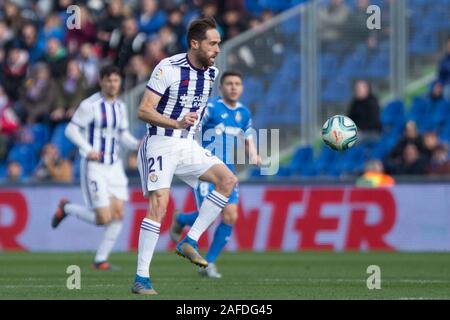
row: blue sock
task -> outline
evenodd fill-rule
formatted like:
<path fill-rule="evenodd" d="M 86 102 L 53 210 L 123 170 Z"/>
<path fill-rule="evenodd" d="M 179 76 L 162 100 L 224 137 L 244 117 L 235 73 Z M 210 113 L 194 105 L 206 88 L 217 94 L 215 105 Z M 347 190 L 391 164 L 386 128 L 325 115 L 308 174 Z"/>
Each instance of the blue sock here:
<path fill-rule="evenodd" d="M 222 221 L 218 226 L 215 232 L 214 236 L 213 241 L 205 258 L 208 262 L 209 263 L 214 263 L 228 241 L 230 236 L 232 232 L 232 225 L 226 224 Z"/>
<path fill-rule="evenodd" d="M 191 226 L 193 225 L 195 221 L 199 214 L 198 211 L 195 211 L 190 213 L 186 213 L 180 214 L 177 218 L 177 222 L 184 226 L 186 225 Z"/>

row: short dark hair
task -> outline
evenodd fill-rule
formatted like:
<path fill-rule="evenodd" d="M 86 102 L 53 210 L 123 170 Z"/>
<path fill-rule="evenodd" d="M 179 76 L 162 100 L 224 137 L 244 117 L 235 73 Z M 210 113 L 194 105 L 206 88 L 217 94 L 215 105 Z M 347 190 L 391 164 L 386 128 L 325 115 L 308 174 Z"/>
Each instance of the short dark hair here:
<path fill-rule="evenodd" d="M 233 70 L 228 70 L 223 73 L 220 79 L 220 84 L 222 85 L 226 77 L 231 76 L 236 76 L 240 78 L 242 81 L 243 76 L 242 75 L 239 71 Z"/>
<path fill-rule="evenodd" d="M 121 73 L 119 68 L 118 67 L 114 65 L 109 64 L 104 66 L 100 69 L 99 76 L 100 74 L 100 79 L 102 79 L 106 77 L 108 77 L 113 74 L 117 74 L 117 75 L 121 76 Z"/>
<path fill-rule="evenodd" d="M 206 39 L 206 32 L 211 29 L 216 29 L 217 25 L 215 19 L 211 17 L 204 17 L 193 21 L 189 26 L 187 36 L 188 46 L 190 49 L 191 45 L 191 40 L 195 40 L 200 41 Z"/>

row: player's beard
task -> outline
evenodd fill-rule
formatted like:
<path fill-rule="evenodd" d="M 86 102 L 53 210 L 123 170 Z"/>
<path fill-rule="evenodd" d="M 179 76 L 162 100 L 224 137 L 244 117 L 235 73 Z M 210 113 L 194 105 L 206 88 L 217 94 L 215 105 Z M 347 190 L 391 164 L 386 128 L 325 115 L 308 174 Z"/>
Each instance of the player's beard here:
<path fill-rule="evenodd" d="M 213 61 L 211 64 L 210 59 L 208 56 L 201 54 L 198 57 L 198 61 L 202 66 L 206 68 L 211 66 L 215 64 L 214 63 Z"/>

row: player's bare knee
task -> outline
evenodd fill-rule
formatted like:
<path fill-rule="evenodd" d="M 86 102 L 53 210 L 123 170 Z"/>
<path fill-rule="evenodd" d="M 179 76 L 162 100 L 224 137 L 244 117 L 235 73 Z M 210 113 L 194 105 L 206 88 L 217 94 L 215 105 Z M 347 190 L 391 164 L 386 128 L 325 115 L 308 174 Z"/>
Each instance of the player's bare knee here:
<path fill-rule="evenodd" d="M 230 225 L 234 225 L 237 221 L 238 217 L 237 213 L 229 211 L 225 211 L 223 217 L 223 222 L 226 224 Z"/>
<path fill-rule="evenodd" d="M 105 215 L 97 215 L 96 220 L 97 225 L 104 225 L 108 224 L 111 220 L 111 216 Z"/>
<path fill-rule="evenodd" d="M 218 188 L 216 189 L 222 190 L 227 193 L 230 194 L 237 183 L 238 181 L 237 177 L 233 174 L 228 174 L 218 181 Z"/>

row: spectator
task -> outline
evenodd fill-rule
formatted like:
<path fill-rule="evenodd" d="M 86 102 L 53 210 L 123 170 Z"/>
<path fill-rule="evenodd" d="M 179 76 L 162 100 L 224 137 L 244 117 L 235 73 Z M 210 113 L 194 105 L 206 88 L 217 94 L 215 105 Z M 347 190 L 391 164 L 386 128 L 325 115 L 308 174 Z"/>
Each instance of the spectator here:
<path fill-rule="evenodd" d="M 109 53 L 109 44 L 111 39 L 111 35 L 114 30 L 119 30 L 125 17 L 123 11 L 124 13 L 124 6 L 122 0 L 111 0 L 108 4 L 107 10 L 100 18 L 97 25 L 98 29 L 97 35 L 101 48 L 101 55 L 105 58 Z"/>
<path fill-rule="evenodd" d="M 14 35 L 10 28 L 8 26 L 5 20 L 0 19 L 0 47 L 5 47 L 14 37 Z"/>
<path fill-rule="evenodd" d="M 431 89 L 429 97 L 429 101 L 431 105 L 432 109 L 431 111 L 435 110 L 435 107 L 436 105 L 444 100 L 443 89 L 444 89 L 442 83 L 439 81 L 434 81 L 431 85 Z"/>
<path fill-rule="evenodd" d="M 18 98 L 18 91 L 17 89 L 21 87 L 26 75 L 27 70 L 28 66 L 28 53 L 16 46 L 12 46 L 7 53 L 7 56 L 1 68 L 0 77 L 2 77 L 1 82 L 3 85 L 7 95 L 15 102 Z"/>
<path fill-rule="evenodd" d="M 144 59 L 142 55 L 135 55 L 130 61 L 125 71 L 124 82 L 124 89 L 127 90 L 131 89 L 137 85 L 141 83 L 146 82 L 149 78 L 150 74 L 150 70 Z"/>
<path fill-rule="evenodd" d="M 151 34 L 156 32 L 165 24 L 167 19 L 166 14 L 164 11 L 158 9 L 158 4 L 156 0 L 140 0 L 140 7 L 139 16 L 137 17 L 138 25 L 139 32 L 143 32 L 147 34 Z"/>
<path fill-rule="evenodd" d="M 350 45 L 354 46 L 361 43 L 366 43 L 368 40 L 370 30 L 368 28 L 364 27 L 368 18 L 367 12 L 367 8 L 369 5 L 369 0 L 357 0 L 357 5 L 355 10 L 349 16 L 348 20 L 345 27 L 348 40 Z"/>
<path fill-rule="evenodd" d="M 404 136 L 399 140 L 395 146 L 388 155 L 386 168 L 398 165 L 401 162 L 405 147 L 410 144 L 414 144 L 421 153 L 425 150 L 425 146 L 423 144 L 423 139 L 421 135 L 417 131 L 416 123 L 410 120 L 406 123 Z"/>
<path fill-rule="evenodd" d="M 49 115 L 56 105 L 57 92 L 57 88 L 55 83 L 50 76 L 50 72 L 48 66 L 44 63 L 38 63 L 33 68 L 30 75 L 21 91 L 20 97 L 21 117 L 22 121 L 28 124 L 32 124 L 38 122 L 44 122 L 48 123 L 50 119 Z"/>
<path fill-rule="evenodd" d="M 421 151 L 420 149 L 421 155 L 423 155 L 427 162 L 431 161 L 431 159 L 435 151 L 440 145 L 436 132 L 434 132 L 430 131 L 423 134 L 423 140 L 422 145 L 423 143 L 423 148 Z"/>
<path fill-rule="evenodd" d="M 447 100 L 450 100 L 450 36 L 447 40 L 447 45 L 446 52 L 444 56 L 439 63 L 438 70 L 438 79 L 440 83 L 444 86 L 444 95 Z"/>
<path fill-rule="evenodd" d="M 349 107 L 348 116 L 354 121 L 358 128 L 361 136 L 364 140 L 364 135 L 369 136 L 378 136 L 381 132 L 380 109 L 378 101 L 371 91 L 368 83 L 363 80 L 357 80 L 354 86 L 354 95 Z"/>
<path fill-rule="evenodd" d="M 13 1 L 9 0 L 7 0 L 4 4 L 4 17 L 7 23 L 8 27 L 12 30 L 14 34 L 18 34 L 22 27 L 24 23 L 24 20 L 21 14 L 20 9 Z"/>
<path fill-rule="evenodd" d="M 39 36 L 37 28 L 35 24 L 31 23 L 26 23 L 21 31 L 21 36 L 18 42 L 20 47 L 28 52 L 29 56 L 29 63 L 33 64 L 40 60 L 43 56 L 45 51 L 45 39 Z"/>
<path fill-rule="evenodd" d="M 224 33 L 225 35 L 224 40 L 228 40 L 237 35 L 246 29 L 247 29 L 247 24 L 243 21 L 247 21 L 241 14 L 237 9 L 230 9 L 224 13 L 223 20 L 223 25 Z"/>
<path fill-rule="evenodd" d="M 177 39 L 177 36 L 173 31 L 170 26 L 166 25 L 167 26 L 164 26 L 159 30 L 158 35 L 161 40 L 164 50 L 167 54 L 167 55 L 171 56 L 182 52 L 182 48 L 179 43 Z"/>
<path fill-rule="evenodd" d="M 49 143 L 43 147 L 41 154 L 41 160 L 35 170 L 34 176 L 38 181 L 42 181 L 59 182 L 68 183 L 72 182 L 72 164 L 67 160 L 61 158 L 58 150 L 53 144 Z"/>
<path fill-rule="evenodd" d="M 329 4 L 325 7 L 321 7 L 318 12 L 318 31 L 321 39 L 323 51 L 332 51 L 343 52 L 344 48 L 342 40 L 344 35 L 345 27 L 349 18 L 350 11 L 346 4 L 341 0 L 329 0 Z"/>
<path fill-rule="evenodd" d="M 420 175 L 425 174 L 427 165 L 427 163 L 423 156 L 421 156 L 419 150 L 415 144 L 409 143 L 404 147 L 402 157 L 402 161 L 395 166 L 393 173 L 396 175 Z"/>
<path fill-rule="evenodd" d="M 47 43 L 47 48 L 44 60 L 48 65 L 50 70 L 51 76 L 56 80 L 58 80 L 64 76 L 67 65 L 67 52 L 65 48 L 61 45 L 60 41 L 56 38 L 50 38 Z"/>
<path fill-rule="evenodd" d="M 450 175 L 450 164 L 449 153 L 448 148 L 444 145 L 439 145 L 434 151 L 431 159 L 429 167 L 427 169 L 427 173 L 431 175 L 440 175 L 438 176 L 446 175 Z"/>
<path fill-rule="evenodd" d="M 152 71 L 160 61 L 168 56 L 164 51 L 163 45 L 161 40 L 158 36 L 154 36 L 150 38 L 150 40 L 146 43 L 145 50 L 145 54 L 144 56 L 147 64 Z"/>
<path fill-rule="evenodd" d="M 93 52 L 91 43 L 86 43 L 81 46 L 79 55 L 77 59 L 80 69 L 86 79 L 88 87 L 91 88 L 95 87 L 97 85 L 98 71 L 98 59 Z"/>
<path fill-rule="evenodd" d="M 395 180 L 391 176 L 384 173 L 384 169 L 383 165 L 381 161 L 377 159 L 373 159 L 366 162 L 365 166 L 365 170 L 362 176 L 357 179 L 356 185 L 362 187 L 390 187 L 395 184 Z"/>
<path fill-rule="evenodd" d="M 15 183 L 22 182 L 25 180 L 23 174 L 23 170 L 22 166 L 19 162 L 15 161 L 10 161 L 8 162 L 7 171 L 7 182 L 11 183 Z"/>
<path fill-rule="evenodd" d="M 66 36 L 65 42 L 68 50 L 69 55 L 75 55 L 78 51 L 81 46 L 85 43 L 93 43 L 96 39 L 96 26 L 93 19 L 91 15 L 85 6 L 79 6 L 80 10 L 80 29 L 76 28 L 68 30 Z"/>
<path fill-rule="evenodd" d="M 76 109 L 84 98 L 85 99 L 88 88 L 87 82 L 80 70 L 79 66 L 76 60 L 72 60 L 68 62 L 66 75 L 61 81 L 57 83 L 58 100 L 56 105 L 56 109 L 51 112 L 51 120 L 53 123 L 66 122 L 70 121 Z"/>
<path fill-rule="evenodd" d="M 45 23 L 43 29 L 44 38 L 47 40 L 51 38 L 56 38 L 61 42 L 63 42 L 65 38 L 66 27 L 65 26 L 64 27 L 60 18 L 57 14 L 51 14 L 45 19 Z"/>
<path fill-rule="evenodd" d="M 188 49 L 187 48 L 186 29 L 184 25 L 183 24 L 183 14 L 181 10 L 177 9 L 170 11 L 168 18 L 168 24 L 167 24 L 173 31 L 176 36 L 177 40 L 177 43 L 181 45 L 184 50 Z"/>
<path fill-rule="evenodd" d="M 121 32 L 115 31 L 111 39 L 111 47 L 115 49 L 117 53 L 116 56 L 115 63 L 123 72 L 123 69 L 131 58 L 134 55 L 142 53 L 145 40 L 145 35 L 142 33 L 138 33 L 138 30 L 136 22 L 133 18 L 126 18 L 123 22 Z"/>
<path fill-rule="evenodd" d="M 14 133 L 17 131 L 20 125 L 19 120 L 15 113 L 11 107 L 12 103 L 9 98 L 6 94 L 2 86 L 0 84 L 0 162 L 6 159 L 6 157 L 12 143 Z"/>

